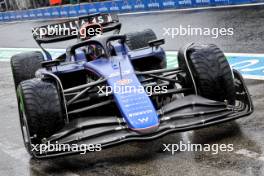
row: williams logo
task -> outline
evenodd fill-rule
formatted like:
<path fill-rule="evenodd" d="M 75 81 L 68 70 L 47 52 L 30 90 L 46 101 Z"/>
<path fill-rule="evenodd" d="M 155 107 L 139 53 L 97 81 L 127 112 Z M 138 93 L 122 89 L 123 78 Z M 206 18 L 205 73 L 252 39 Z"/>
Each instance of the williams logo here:
<path fill-rule="evenodd" d="M 175 6 L 175 2 L 171 0 L 166 0 L 168 1 L 163 2 L 163 6 L 166 7 L 168 7 Z"/>
<path fill-rule="evenodd" d="M 134 6 L 136 10 L 137 9 L 144 9 L 145 7 L 145 6 L 142 2 L 141 0 L 137 0 Z"/>
<path fill-rule="evenodd" d="M 130 6 L 128 0 L 125 0 L 123 1 L 122 10 L 131 10 L 132 8 L 131 4 Z"/>
<path fill-rule="evenodd" d="M 64 11 L 61 11 L 61 15 L 66 16 L 67 15 L 67 11 L 66 10 L 62 10 Z M 49 16 L 51 15 L 47 12 L 46 11 L 45 16 Z"/>
<path fill-rule="evenodd" d="M 81 6 L 79 12 L 80 14 L 84 14 L 87 13 L 86 9 L 84 9 L 86 8 Z"/>
<path fill-rule="evenodd" d="M 149 121 L 149 117 L 145 117 L 147 118 L 138 118 L 138 121 L 142 123 L 145 123 Z"/>
<path fill-rule="evenodd" d="M 112 1 L 112 6 L 110 8 L 111 11 L 119 11 L 120 10 L 115 1 Z"/>
<path fill-rule="evenodd" d="M 148 2 L 148 7 L 151 8 L 159 8 L 160 6 L 158 2 L 155 1 L 157 0 L 151 0 L 149 4 Z"/>
<path fill-rule="evenodd" d="M 192 3 L 192 1 L 190 0 L 181 0 L 180 2 L 179 0 L 179 5 L 191 5 Z"/>
<path fill-rule="evenodd" d="M 97 10 L 92 3 L 89 8 L 89 13 L 96 13 L 97 11 Z"/>
<path fill-rule="evenodd" d="M 73 9 L 69 11 L 69 14 L 74 15 L 78 14 L 76 13 L 78 12 L 74 9 Z"/>
<path fill-rule="evenodd" d="M 105 12 L 108 11 L 107 7 L 104 6 L 104 3 L 102 3 L 100 4 L 101 8 L 100 6 L 98 10 L 101 12 Z"/>
<path fill-rule="evenodd" d="M 209 3 L 210 3 L 210 0 L 196 0 L 196 3 L 200 4 Z"/>
<path fill-rule="evenodd" d="M 38 12 L 37 15 L 38 17 L 42 17 L 44 15 L 40 12 Z"/>
<path fill-rule="evenodd" d="M 59 14 L 60 13 L 56 10 L 55 9 L 52 13 L 53 16 L 58 16 Z"/>

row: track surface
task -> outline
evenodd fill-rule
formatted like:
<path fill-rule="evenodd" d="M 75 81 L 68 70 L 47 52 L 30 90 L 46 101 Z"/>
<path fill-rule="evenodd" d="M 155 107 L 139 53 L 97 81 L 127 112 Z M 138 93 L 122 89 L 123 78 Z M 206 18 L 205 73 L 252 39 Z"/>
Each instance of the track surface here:
<path fill-rule="evenodd" d="M 81 175 L 128 175 L 132 176 L 143 175 L 150 175 L 154 176 L 159 175 L 233 175 L 264 175 L 264 123 L 263 118 L 264 96 L 264 83 L 260 81 L 246 81 L 253 98 L 255 106 L 255 113 L 249 117 L 243 118 L 231 123 L 205 129 L 170 135 L 155 141 L 147 142 L 134 142 L 96 153 L 66 157 L 44 161 L 39 161 L 31 160 L 24 149 L 19 125 L 15 95 L 9 63 L 5 62 L 0 62 L 0 116 L 1 120 L 0 137 L 0 175 L 29 175 L 33 176 L 38 175 L 66 175 L 70 176 Z M 198 41 L 204 43 L 214 43 L 220 46 L 226 52 L 244 52 L 263 53 L 264 49 L 262 46 L 264 33 L 263 32 L 264 20 L 264 7 L 252 7 L 248 8 L 243 8 L 189 12 L 180 12 L 131 16 L 122 16 L 121 20 L 123 23 L 123 31 L 126 32 L 148 28 L 153 28 L 162 38 L 163 27 L 177 27 L 177 24 L 187 25 L 189 24 L 200 27 L 216 27 L 221 26 L 232 27 L 236 30 L 234 36 L 217 39 L 213 39 L 210 37 L 178 37 L 173 40 L 168 38 L 165 47 L 168 50 L 176 50 L 184 44 L 193 41 Z M 0 47 L 35 47 L 34 41 L 32 40 L 29 29 L 33 26 L 44 24 L 37 22 L 27 22 L 29 23 L 11 24 L 0 25 Z M 177 152 L 174 156 L 167 152 L 162 152 L 162 144 L 167 143 L 177 144 L 181 141 L 202 144 L 206 143 L 211 144 L 234 144 L 234 152 L 222 152 L 213 156 L 210 152 Z M 56 48 L 65 47 L 62 45 L 52 45 Z"/>

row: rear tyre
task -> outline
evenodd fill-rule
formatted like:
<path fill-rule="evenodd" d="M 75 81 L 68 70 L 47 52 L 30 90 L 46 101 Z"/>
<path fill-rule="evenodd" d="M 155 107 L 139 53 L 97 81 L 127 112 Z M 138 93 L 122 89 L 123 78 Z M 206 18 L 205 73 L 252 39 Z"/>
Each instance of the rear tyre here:
<path fill-rule="evenodd" d="M 38 51 L 35 52 L 31 52 L 23 53 L 15 55 L 11 58 L 11 67 L 13 75 L 14 83 L 15 83 L 15 87 L 16 89 L 19 84 L 19 83 L 25 80 L 31 79 L 35 77 L 35 73 L 40 67 L 41 69 L 41 62 L 44 61 L 44 57 L 42 53 Z"/>
<path fill-rule="evenodd" d="M 215 45 L 210 45 L 194 45 L 189 48 L 187 52 L 187 59 L 197 87 L 199 94 L 204 97 L 214 100 L 219 101 L 223 101 L 227 100 L 229 104 L 235 104 L 235 87 L 234 82 L 233 73 L 229 64 L 223 52 Z M 179 67 L 183 69 L 187 74 L 187 79 L 189 82 L 189 86 L 191 79 L 188 73 L 187 65 L 183 56 L 183 54 L 179 54 L 178 60 L 179 64 Z"/>
<path fill-rule="evenodd" d="M 157 37 L 155 33 L 152 29 L 146 29 L 146 30 L 139 32 L 134 32 L 128 33 L 126 34 L 127 40 L 126 38 L 126 43 L 130 50 L 135 50 L 147 47 L 149 47 L 149 46 L 148 42 L 157 39 Z"/>
<path fill-rule="evenodd" d="M 152 29 L 146 29 L 146 30 L 138 32 L 134 32 L 128 33 L 126 35 L 126 43 L 129 49 L 133 51 L 134 50 L 142 49 L 145 48 L 149 47 L 149 42 L 153 40 L 157 40 L 157 37 L 155 33 Z M 142 71 L 146 71 L 159 69 L 163 69 L 167 67 L 166 56 L 165 58 L 165 53 L 162 55 L 158 56 L 149 58 L 149 57 L 139 59 L 135 60 L 132 60 L 132 64 L 133 64 L 136 70 Z"/>
<path fill-rule="evenodd" d="M 21 126 L 23 136 L 25 145 L 30 154 L 32 154 L 31 150 L 30 141 L 35 144 L 41 143 L 42 139 L 49 137 L 59 130 L 63 128 L 65 124 L 64 119 L 64 115 L 62 106 L 62 102 L 59 95 L 58 91 L 54 83 L 40 80 L 41 79 L 33 79 L 27 80 L 22 82 L 18 87 L 17 92 L 19 111 Z"/>

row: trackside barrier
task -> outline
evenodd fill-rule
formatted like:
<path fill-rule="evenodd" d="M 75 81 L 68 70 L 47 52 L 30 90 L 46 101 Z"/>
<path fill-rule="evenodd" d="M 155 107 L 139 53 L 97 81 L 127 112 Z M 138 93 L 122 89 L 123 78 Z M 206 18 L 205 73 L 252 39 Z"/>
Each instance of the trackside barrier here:
<path fill-rule="evenodd" d="M 0 12 L 0 22 L 20 21 L 25 20 L 40 20 L 60 18 L 66 18 L 75 17 L 87 14 L 103 12 L 107 12 L 112 13 L 110 12 L 120 13 L 131 12 L 148 11 L 168 9 L 175 9 L 213 6 L 226 5 L 242 4 L 255 3 L 259 2 L 259 0 L 114 0 L 110 1 L 90 3 L 83 3 L 75 5 L 69 5 L 49 7 L 36 9 L 24 10 L 16 11 Z"/>

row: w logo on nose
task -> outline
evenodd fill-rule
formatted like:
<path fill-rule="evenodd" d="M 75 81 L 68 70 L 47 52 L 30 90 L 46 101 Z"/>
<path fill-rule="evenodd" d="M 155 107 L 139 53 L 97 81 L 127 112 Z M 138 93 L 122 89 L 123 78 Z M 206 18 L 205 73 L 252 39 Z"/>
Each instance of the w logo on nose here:
<path fill-rule="evenodd" d="M 149 117 L 145 117 L 147 118 L 142 118 L 140 119 L 139 117 L 138 121 L 142 122 L 140 123 L 145 123 L 149 121 Z"/>

